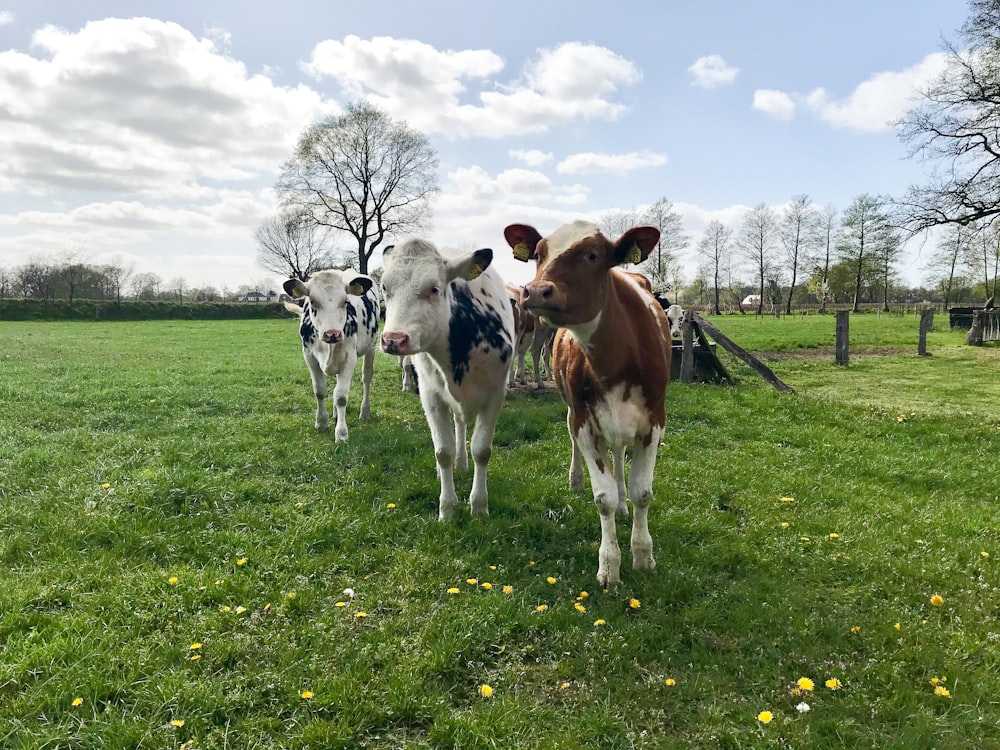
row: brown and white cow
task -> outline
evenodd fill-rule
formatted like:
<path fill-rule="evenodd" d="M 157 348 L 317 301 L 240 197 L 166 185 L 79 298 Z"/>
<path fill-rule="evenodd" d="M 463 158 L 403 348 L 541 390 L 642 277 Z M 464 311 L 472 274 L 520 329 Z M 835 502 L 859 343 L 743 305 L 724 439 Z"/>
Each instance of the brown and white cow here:
<path fill-rule="evenodd" d="M 386 324 L 381 339 L 383 352 L 411 356 L 418 375 L 420 396 L 432 436 L 440 481 L 439 520 L 451 518 L 459 504 L 453 481 L 453 468 L 467 469 L 466 424 L 474 419 L 471 450 L 475 466 L 469 502 L 473 515 L 488 516 L 487 471 L 496 424 L 506 393 L 506 381 L 513 354 L 513 315 L 503 280 L 492 264 L 493 250 L 483 249 L 458 255 L 442 255 L 432 243 L 418 239 L 411 239 L 384 251 L 382 285 L 386 308 Z"/>
<path fill-rule="evenodd" d="M 616 516 L 628 516 L 626 497 L 632 501 L 634 512 L 631 539 L 633 568 L 654 570 L 655 564 L 647 520 L 657 451 L 665 423 L 664 399 L 670 372 L 670 331 L 662 308 L 634 277 L 614 267 L 624 263 L 636 263 L 646 258 L 659 239 L 659 230 L 650 226 L 634 226 L 613 242 L 603 236 L 595 224 L 579 221 L 564 226 L 544 238 L 531 225 L 508 225 L 504 233 L 518 260 L 537 259 L 536 277 L 525 286 L 523 304 L 530 311 L 557 327 L 552 364 L 557 385 L 568 407 L 568 427 L 572 444 L 570 484 L 575 491 L 585 488 L 580 458 L 586 462 L 596 505 L 601 518 L 601 540 L 597 578 L 600 586 L 610 588 L 620 585 L 620 551 L 615 532 Z M 626 447 L 631 449 L 631 469 L 626 492 L 624 469 Z"/>
<path fill-rule="evenodd" d="M 371 278 L 351 270 L 323 270 L 316 273 L 307 281 L 294 278 L 284 282 L 283 288 L 291 297 L 304 298 L 301 306 L 285 302 L 285 308 L 300 315 L 300 333 L 303 357 L 309 369 L 317 404 L 315 427 L 322 430 L 328 428 L 328 417 L 325 403 L 328 375 L 337 377 L 334 392 L 335 440 L 342 443 L 348 440 L 346 413 L 352 378 L 359 358 L 363 358 L 363 394 L 360 411 L 360 420 L 370 420 L 370 393 L 377 347 L 377 334 L 379 319 L 379 296 Z"/>
<path fill-rule="evenodd" d="M 535 376 L 536 388 L 543 389 L 544 373 L 547 369 L 546 347 L 555 333 L 555 328 L 546 324 L 522 307 L 523 287 L 507 283 L 506 287 L 513 310 L 516 342 L 515 354 L 507 384 L 512 387 L 517 382 L 521 385 L 526 385 L 526 356 L 530 350 Z"/>

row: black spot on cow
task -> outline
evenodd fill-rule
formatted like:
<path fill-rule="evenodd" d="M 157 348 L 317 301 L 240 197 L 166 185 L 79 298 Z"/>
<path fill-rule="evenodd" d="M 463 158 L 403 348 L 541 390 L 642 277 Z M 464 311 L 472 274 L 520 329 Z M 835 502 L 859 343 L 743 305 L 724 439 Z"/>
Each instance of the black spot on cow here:
<path fill-rule="evenodd" d="M 357 312 L 354 303 L 349 301 L 349 302 L 346 306 L 346 318 L 343 331 L 344 338 L 346 339 L 357 335 L 358 331 Z"/>
<path fill-rule="evenodd" d="M 452 375 L 456 384 L 460 384 L 468 372 L 470 355 L 473 350 L 480 347 L 497 349 L 500 354 L 501 362 L 507 362 L 512 353 L 512 347 L 500 315 L 488 304 L 485 310 L 477 306 L 468 285 L 464 283 L 452 282 L 451 318 L 449 332 L 449 351 L 452 364 Z"/>
<path fill-rule="evenodd" d="M 300 325 L 299 332 L 304 346 L 313 343 L 316 339 L 317 335 L 316 330 L 312 322 L 312 312 L 308 298 L 305 298 L 301 305 L 303 312 L 300 321 Z"/>
<path fill-rule="evenodd" d="M 367 293 L 362 297 L 363 309 L 362 324 L 368 332 L 374 335 L 377 331 L 379 323 L 380 312 L 377 304 L 372 294 Z"/>

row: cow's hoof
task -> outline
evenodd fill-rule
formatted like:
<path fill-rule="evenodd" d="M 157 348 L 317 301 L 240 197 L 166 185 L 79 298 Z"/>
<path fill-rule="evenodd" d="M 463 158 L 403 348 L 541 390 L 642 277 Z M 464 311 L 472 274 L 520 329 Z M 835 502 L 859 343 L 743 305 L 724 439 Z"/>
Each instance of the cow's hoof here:
<path fill-rule="evenodd" d="M 643 551 L 633 549 L 633 569 L 640 570 L 654 571 L 656 567 L 656 563 L 651 551 Z"/>
<path fill-rule="evenodd" d="M 602 590 L 613 591 L 617 589 L 622 583 L 621 579 L 619 575 L 613 575 L 608 571 L 602 571 L 598 570 L 597 580 L 598 584 Z"/>
<path fill-rule="evenodd" d="M 348 442 L 348 432 L 346 431 L 341 432 L 340 430 L 335 433 L 335 441 L 344 443 Z"/>

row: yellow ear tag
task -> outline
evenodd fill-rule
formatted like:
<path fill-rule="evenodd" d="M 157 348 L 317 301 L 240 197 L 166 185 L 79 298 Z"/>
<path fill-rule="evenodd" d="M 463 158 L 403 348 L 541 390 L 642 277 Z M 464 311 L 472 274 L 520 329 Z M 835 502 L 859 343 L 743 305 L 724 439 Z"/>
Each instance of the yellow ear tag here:
<path fill-rule="evenodd" d="M 359 296 L 364 296 L 365 291 L 362 285 L 358 284 L 354 284 L 349 287 L 348 292 L 350 295 Z"/>
<path fill-rule="evenodd" d="M 523 242 L 518 242 L 513 248 L 513 254 L 516 259 L 525 262 L 529 260 L 531 252 L 528 246 Z"/>
<path fill-rule="evenodd" d="M 484 269 L 479 263 L 475 263 L 470 268 L 467 276 L 468 280 L 474 280 L 483 273 Z"/>
<path fill-rule="evenodd" d="M 628 251 L 623 262 L 634 264 L 641 262 L 641 251 L 637 244 L 633 244 Z"/>

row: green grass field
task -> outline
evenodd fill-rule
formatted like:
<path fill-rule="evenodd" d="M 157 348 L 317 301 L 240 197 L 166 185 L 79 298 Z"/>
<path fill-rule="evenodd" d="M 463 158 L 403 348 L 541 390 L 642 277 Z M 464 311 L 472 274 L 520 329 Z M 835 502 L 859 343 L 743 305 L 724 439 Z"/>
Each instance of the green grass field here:
<path fill-rule="evenodd" d="M 500 418 L 490 476 L 490 519 L 436 521 L 438 485 L 428 430 L 416 396 L 400 393 L 397 362 L 379 355 L 371 423 L 357 422 L 359 387 L 351 394 L 349 445 L 312 429 L 314 403 L 293 320 L 119 323 L 0 323 L 0 747 L 7 748 L 808 748 L 1000 748 L 1000 528 L 996 521 L 1000 492 L 1000 347 L 968 348 L 960 332 L 934 332 L 928 357 L 916 357 L 916 318 L 852 317 L 852 363 L 847 369 L 832 364 L 833 318 L 716 318 L 725 333 L 763 358 L 797 394 L 779 395 L 741 364 L 726 360 L 743 381 L 739 387 L 672 384 L 649 520 L 659 567 L 651 574 L 631 570 L 627 523 L 619 523 L 625 586 L 607 595 L 595 589 L 599 522 L 590 497 L 567 491 L 569 450 L 564 408 L 553 390 L 512 392 Z"/>

